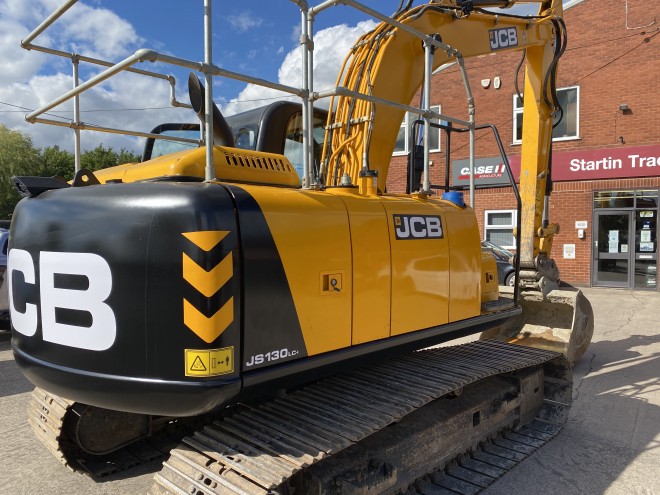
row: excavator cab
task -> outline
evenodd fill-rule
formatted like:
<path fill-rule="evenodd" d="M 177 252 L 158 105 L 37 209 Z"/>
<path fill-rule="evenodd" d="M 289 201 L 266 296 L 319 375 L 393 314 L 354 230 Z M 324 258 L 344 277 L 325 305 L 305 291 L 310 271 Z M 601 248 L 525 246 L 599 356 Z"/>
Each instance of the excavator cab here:
<path fill-rule="evenodd" d="M 226 117 L 227 123 L 232 131 L 235 147 L 241 149 L 274 153 L 286 156 L 301 177 L 302 173 L 302 110 L 300 104 L 286 101 L 279 101 L 271 104 Z M 168 154 L 188 150 L 200 146 L 184 142 L 168 140 L 167 137 L 172 136 L 179 138 L 200 139 L 200 123 L 165 123 L 157 126 L 149 133 L 160 137 L 150 137 L 146 139 L 142 155 L 142 162 Z M 324 126 L 328 111 L 315 107 L 313 120 L 314 132 L 315 161 L 318 165 L 325 131 Z"/>

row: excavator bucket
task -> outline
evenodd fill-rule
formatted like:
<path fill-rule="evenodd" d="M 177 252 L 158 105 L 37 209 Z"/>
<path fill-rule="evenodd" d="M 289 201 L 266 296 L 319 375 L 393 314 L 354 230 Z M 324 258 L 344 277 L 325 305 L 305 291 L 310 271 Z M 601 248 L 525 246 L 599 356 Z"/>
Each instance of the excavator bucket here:
<path fill-rule="evenodd" d="M 545 298 L 541 292 L 531 291 L 521 291 L 519 303 L 522 307 L 522 314 L 499 326 L 482 333 L 480 339 L 494 339 L 539 348 L 561 352 L 572 365 L 586 352 L 592 337 L 594 328 L 594 319 L 593 310 L 589 301 L 578 288 L 563 288 L 551 291 Z M 510 295 L 513 299 L 513 288 L 500 287 L 501 295 Z"/>

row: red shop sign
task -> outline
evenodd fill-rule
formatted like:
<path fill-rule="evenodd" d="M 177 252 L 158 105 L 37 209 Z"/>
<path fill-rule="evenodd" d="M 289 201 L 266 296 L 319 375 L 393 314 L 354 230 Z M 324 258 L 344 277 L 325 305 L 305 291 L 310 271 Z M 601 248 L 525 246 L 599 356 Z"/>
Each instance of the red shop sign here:
<path fill-rule="evenodd" d="M 660 176 L 660 145 L 610 148 L 601 149 L 553 152 L 552 179 L 557 181 L 598 180 L 604 179 Z M 520 162 L 520 156 L 511 156 L 510 161 L 515 176 L 519 178 Z"/>

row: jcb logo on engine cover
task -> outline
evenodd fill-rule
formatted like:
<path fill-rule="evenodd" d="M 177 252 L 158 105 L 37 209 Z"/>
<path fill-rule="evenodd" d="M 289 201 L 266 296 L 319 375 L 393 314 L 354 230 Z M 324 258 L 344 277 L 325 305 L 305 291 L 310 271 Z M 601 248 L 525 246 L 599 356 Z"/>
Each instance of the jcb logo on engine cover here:
<path fill-rule="evenodd" d="M 116 317 L 109 305 L 105 303 L 112 290 L 112 275 L 107 261 L 98 255 L 90 253 L 39 252 L 39 282 L 40 308 L 35 304 L 27 300 L 26 294 L 30 292 L 27 286 L 37 285 L 35 263 L 30 253 L 24 250 L 14 248 L 9 251 L 7 273 L 12 325 L 17 332 L 29 337 L 33 336 L 37 331 L 40 309 L 43 340 L 62 345 L 101 352 L 111 347 L 116 340 Z M 65 312 L 77 314 L 86 325 L 78 325 L 62 322 L 61 315 Z M 63 288 L 67 280 L 77 288 Z M 15 276 L 15 272 L 21 273 L 22 277 Z M 15 285 L 15 280 L 23 280 Z"/>
<path fill-rule="evenodd" d="M 443 238 L 442 220 L 440 216 L 422 215 L 393 215 L 395 230 L 395 236 L 397 240 Z"/>
<path fill-rule="evenodd" d="M 497 50 L 511 47 L 518 46 L 518 37 L 516 27 L 509 27 L 507 28 L 489 29 L 489 38 L 491 50 Z"/>

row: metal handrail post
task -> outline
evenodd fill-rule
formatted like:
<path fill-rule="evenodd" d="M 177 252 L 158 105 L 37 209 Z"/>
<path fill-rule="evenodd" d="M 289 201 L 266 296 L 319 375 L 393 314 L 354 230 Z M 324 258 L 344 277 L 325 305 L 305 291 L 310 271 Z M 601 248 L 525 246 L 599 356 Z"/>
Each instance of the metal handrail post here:
<path fill-rule="evenodd" d="M 79 128 L 74 128 L 74 170 L 76 173 L 80 170 L 81 164 L 81 137 Z M 79 59 L 75 54 L 72 58 L 73 76 L 73 82 L 74 90 L 79 84 Z M 76 95 L 74 98 L 74 120 L 76 124 L 80 124 L 80 95 Z"/>
<path fill-rule="evenodd" d="M 308 68 L 307 73 L 307 100 L 306 102 L 308 109 L 305 123 L 306 125 L 307 144 L 306 153 L 308 168 L 308 186 L 311 187 L 316 183 L 316 179 L 314 171 L 314 149 L 313 126 L 313 117 L 314 113 L 313 106 L 314 102 L 313 98 L 314 80 L 314 43 L 313 39 L 314 33 L 314 15 L 306 11 L 307 23 L 307 34 L 308 38 L 307 47 L 308 56 L 307 63 Z"/>
<path fill-rule="evenodd" d="M 424 142 L 423 153 L 423 163 L 424 177 L 422 185 L 422 191 L 425 195 L 430 193 L 430 133 L 430 126 L 431 120 L 427 112 L 423 115 L 424 123 L 424 129 L 423 138 Z M 433 58 L 435 48 L 429 43 L 425 41 L 424 44 L 425 66 L 423 88 L 424 110 L 430 110 L 431 88 L 431 76 L 433 69 Z"/>
<path fill-rule="evenodd" d="M 302 71 L 302 78 L 301 82 L 303 91 L 301 96 L 302 104 L 302 118 L 303 130 L 302 135 L 303 157 L 303 168 L 302 187 L 307 188 L 311 186 L 309 156 L 308 151 L 310 142 L 309 141 L 308 127 L 309 117 L 309 108 L 308 104 L 310 95 L 308 74 L 309 70 L 309 47 L 310 39 L 308 35 L 308 28 L 307 17 L 308 7 L 306 2 L 300 2 L 299 4 L 301 15 L 301 32 L 300 39 Z"/>
<path fill-rule="evenodd" d="M 205 115 L 206 120 L 205 125 L 206 137 L 205 135 L 206 154 L 205 181 L 212 181 L 215 177 L 215 171 L 213 155 L 213 93 L 212 89 L 213 83 L 213 77 L 210 72 L 205 71 Z M 212 66 L 212 0 L 204 0 L 204 60 L 206 67 Z"/>
<path fill-rule="evenodd" d="M 310 12 L 309 6 L 306 0 L 290 0 L 300 9 L 301 17 L 301 32 L 300 36 L 301 58 L 301 66 L 302 74 L 300 96 L 301 99 L 302 115 L 303 176 L 301 180 L 303 188 L 313 188 L 315 182 L 312 171 L 313 158 L 313 135 L 312 131 L 313 127 L 313 102 L 312 98 L 313 92 L 313 16 Z"/>
<path fill-rule="evenodd" d="M 469 81 L 463 57 L 459 52 L 456 57 L 460 70 L 467 97 L 469 120 L 468 126 L 469 130 L 469 163 L 470 173 L 469 188 L 470 206 L 475 209 L 475 179 L 474 175 L 475 163 L 475 111 L 474 98 Z"/>

